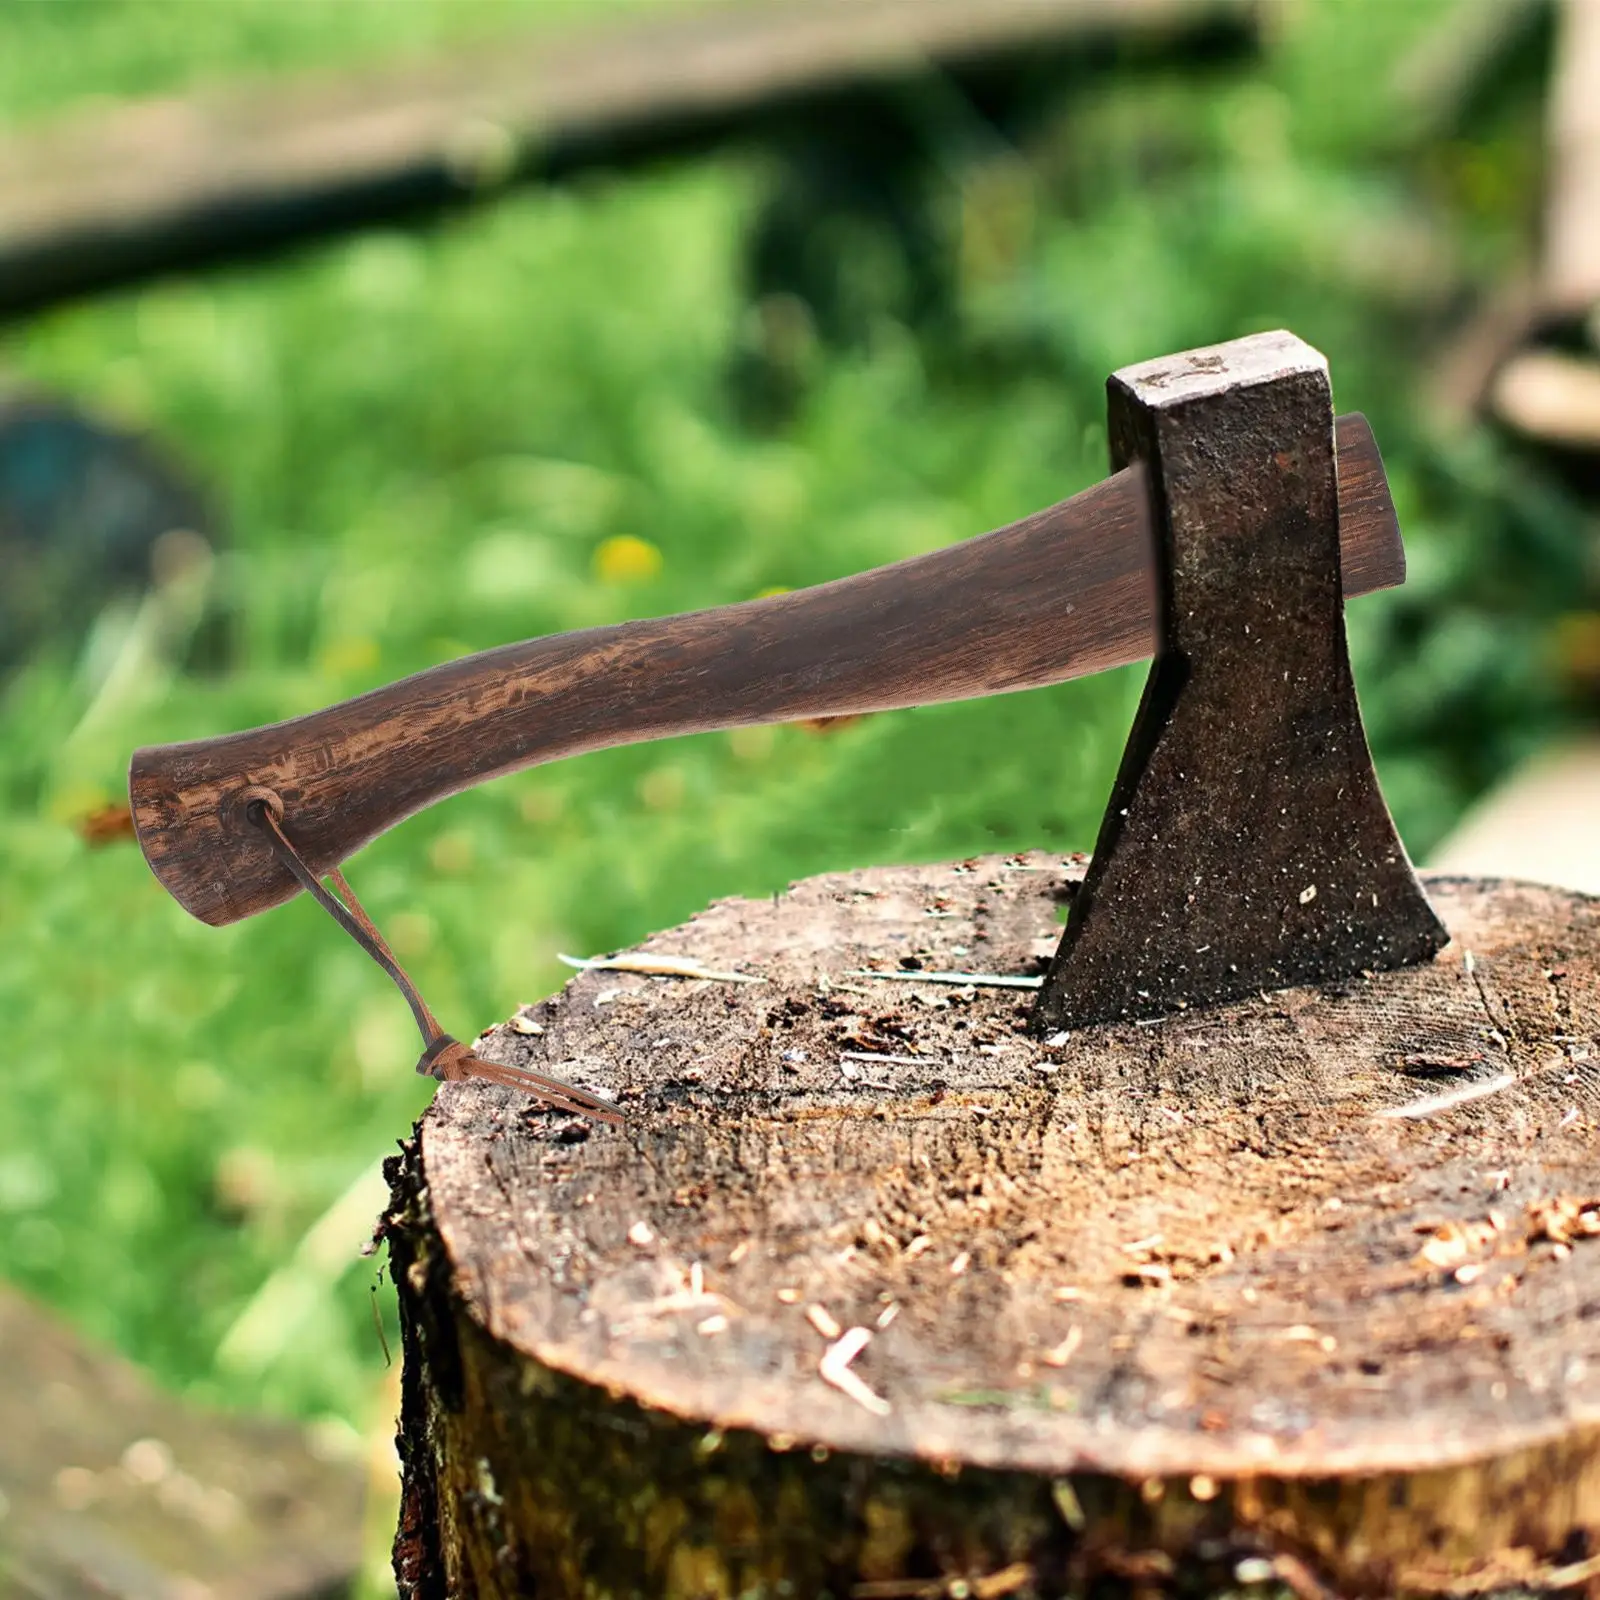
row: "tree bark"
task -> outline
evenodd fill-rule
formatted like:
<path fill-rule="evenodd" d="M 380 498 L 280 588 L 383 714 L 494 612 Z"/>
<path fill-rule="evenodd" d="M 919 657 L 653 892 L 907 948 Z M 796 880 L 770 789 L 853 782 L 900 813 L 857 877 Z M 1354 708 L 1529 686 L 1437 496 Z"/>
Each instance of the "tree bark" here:
<path fill-rule="evenodd" d="M 606 1089 L 629 1111 L 624 1129 L 594 1127 L 486 1085 L 446 1085 L 394 1167 L 389 1236 L 405 1334 L 404 1503 L 396 1566 L 406 1596 L 1055 1596 L 1111 1579 L 1138 1590 L 1220 1591 L 1269 1576 L 1303 1594 L 1484 1593 L 1507 1587 L 1594 1584 L 1600 1568 L 1600 900 L 1515 883 L 1433 878 L 1429 888 L 1454 940 L 1433 964 L 1037 1043 L 1022 1031 L 1030 993 L 927 974 L 1038 974 L 1082 866 L 1033 855 L 814 878 L 767 902 L 728 901 L 640 948 L 760 983 L 591 970 L 489 1036 L 483 1049 Z"/>

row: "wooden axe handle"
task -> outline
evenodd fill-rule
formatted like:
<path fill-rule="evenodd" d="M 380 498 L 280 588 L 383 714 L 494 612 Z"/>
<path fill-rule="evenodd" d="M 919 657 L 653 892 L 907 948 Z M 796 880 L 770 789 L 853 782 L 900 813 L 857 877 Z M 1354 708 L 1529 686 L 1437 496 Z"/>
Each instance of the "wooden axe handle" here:
<path fill-rule="evenodd" d="M 1141 660 L 1156 652 L 1160 635 L 1156 544 L 1143 468 L 1135 466 L 1018 523 L 943 549 L 809 589 L 705 611 L 589 629 L 497 648 L 439 666 L 311 715 L 206 740 L 140 749 L 133 756 L 129 791 L 141 849 L 159 880 L 196 918 L 225 925 L 290 899 L 299 886 L 244 814 L 252 797 L 276 796 L 288 835 L 310 865 L 323 874 L 398 821 L 451 794 L 528 765 L 615 745 L 711 729 L 892 709 L 1038 687 Z M 1365 418 L 1353 413 L 1336 420 L 1343 588 L 1347 597 L 1403 583 L 1405 558 L 1380 456 Z"/>

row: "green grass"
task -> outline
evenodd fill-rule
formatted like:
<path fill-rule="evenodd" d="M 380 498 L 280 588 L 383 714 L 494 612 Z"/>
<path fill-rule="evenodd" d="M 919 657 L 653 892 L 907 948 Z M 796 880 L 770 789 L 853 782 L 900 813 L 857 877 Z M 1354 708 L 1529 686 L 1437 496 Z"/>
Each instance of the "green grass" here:
<path fill-rule="evenodd" d="M 760 161 L 730 159 L 513 195 L 432 231 L 371 233 L 271 263 L 190 277 L 55 312 L 0 333 L 0 368 L 158 433 L 216 494 L 233 532 L 210 589 L 240 620 L 236 666 L 224 676 L 174 670 L 149 638 L 184 626 L 183 606 L 107 613 L 82 650 L 40 657 L 0 698 L 0 1011 L 8 1020 L 9 1113 L 0 1125 L 0 1269 L 192 1394 L 366 1424 L 381 1357 L 362 1271 L 326 1283 L 262 1369 L 227 1369 L 216 1354 L 232 1319 L 329 1204 L 406 1131 L 426 1100 L 405 1008 L 367 960 L 304 901 L 221 932 L 190 921 L 155 884 L 133 848 L 88 851 L 68 823 L 87 802 L 120 794 L 131 749 L 290 717 L 458 654 L 549 631 L 745 598 L 929 549 L 1038 508 L 1104 472 L 1103 377 L 1130 360 L 1285 323 L 1329 352 L 1341 407 L 1368 410 L 1384 443 L 1414 562 L 1412 588 L 1353 608 L 1357 668 L 1386 786 L 1414 850 L 1425 849 L 1496 769 L 1559 724 L 1564 711 L 1541 650 L 1545 619 L 1570 601 L 1579 546 L 1565 502 L 1518 476 L 1485 440 L 1434 441 L 1416 415 L 1418 380 L 1453 297 L 1510 261 L 1532 204 L 1523 187 L 1537 116 L 1515 112 L 1480 142 L 1418 153 L 1387 140 L 1375 68 L 1443 10 L 1429 4 L 1305 6 L 1264 65 L 1205 75 L 1125 73 L 1090 86 L 1022 153 L 996 143 L 946 172 L 934 205 L 961 264 L 958 330 L 918 337 L 882 305 L 851 348 L 797 346 L 798 402 L 779 426 L 744 421 L 729 379 L 754 337 L 740 277 L 743 241 L 770 177 Z M 555 953 L 620 947 L 729 893 L 764 893 L 819 869 L 1028 846 L 1089 847 L 1139 687 L 1126 672 L 1058 690 L 865 720 L 821 737 L 792 727 L 621 750 L 501 781 L 417 817 L 354 861 L 351 877 L 446 1024 L 468 1035 L 561 982 Z M 0 18 L 0 117 L 25 119 L 76 100 L 422 47 L 556 11 L 418 0 L 398 6 L 235 0 L 223 5 L 13 5 Z M 662 557 L 655 576 L 607 582 L 595 552 L 621 534 L 649 540 Z"/>

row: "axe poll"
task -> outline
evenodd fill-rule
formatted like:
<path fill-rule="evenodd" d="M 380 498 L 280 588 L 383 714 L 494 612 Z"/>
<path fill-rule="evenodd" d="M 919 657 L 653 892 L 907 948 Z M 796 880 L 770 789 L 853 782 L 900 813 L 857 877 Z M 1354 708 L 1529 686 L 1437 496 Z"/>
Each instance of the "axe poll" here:
<path fill-rule="evenodd" d="M 457 792 L 524 767 L 609 746 L 737 726 L 887 710 L 1035 688 L 1146 659 L 1159 651 L 1164 634 L 1161 540 L 1148 466 L 1137 460 L 1091 488 L 1020 521 L 955 545 L 811 588 L 692 613 L 586 629 L 484 651 L 415 675 L 309 715 L 204 740 L 142 748 L 131 759 L 130 798 L 139 844 L 155 876 L 183 907 L 207 924 L 223 926 L 281 904 L 303 888 L 314 895 L 393 977 L 410 1002 L 427 1046 L 419 1070 L 438 1077 L 491 1076 L 592 1114 L 610 1114 L 596 1096 L 479 1061 L 441 1030 L 337 871 L 341 861 L 408 816 Z M 1340 583 L 1347 598 L 1403 583 L 1405 554 L 1379 451 L 1364 417 L 1349 413 L 1335 422 Z M 320 881 L 331 874 L 340 900 Z"/>

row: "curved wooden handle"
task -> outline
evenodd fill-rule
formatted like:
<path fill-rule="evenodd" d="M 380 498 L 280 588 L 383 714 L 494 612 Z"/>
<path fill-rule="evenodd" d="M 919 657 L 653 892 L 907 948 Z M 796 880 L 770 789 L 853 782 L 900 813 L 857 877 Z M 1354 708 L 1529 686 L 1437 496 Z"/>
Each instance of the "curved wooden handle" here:
<path fill-rule="evenodd" d="M 383 831 L 442 798 L 515 769 L 607 746 L 741 725 L 898 708 L 1042 686 L 1149 657 L 1159 641 L 1155 548 L 1143 469 L 1134 467 L 1021 522 L 944 549 L 810 589 L 721 608 L 546 637 L 469 656 L 304 717 L 214 739 L 140 749 L 131 760 L 130 793 L 139 842 L 156 876 L 183 906 L 206 923 L 224 925 L 288 900 L 299 888 L 244 815 L 253 793 L 276 795 L 295 847 L 318 872 L 326 872 Z M 1380 457 L 1365 419 L 1353 414 L 1337 420 L 1344 593 L 1357 594 L 1403 582 L 1405 561 Z"/>

